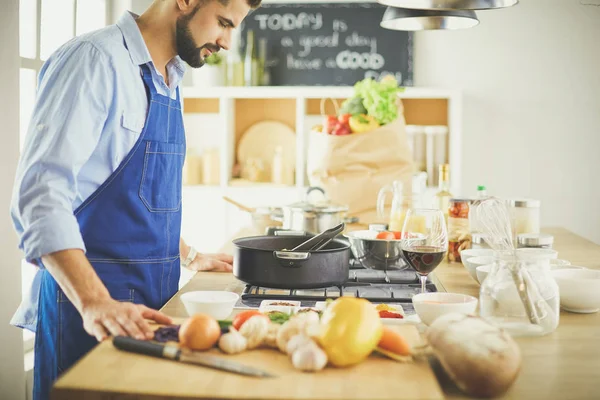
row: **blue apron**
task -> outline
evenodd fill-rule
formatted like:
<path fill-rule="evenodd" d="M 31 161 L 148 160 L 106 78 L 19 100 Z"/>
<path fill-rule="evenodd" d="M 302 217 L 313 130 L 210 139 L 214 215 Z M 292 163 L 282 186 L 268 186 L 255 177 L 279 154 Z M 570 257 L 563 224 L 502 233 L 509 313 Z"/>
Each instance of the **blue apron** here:
<path fill-rule="evenodd" d="M 75 211 L 87 251 L 86 255 L 114 300 L 143 304 L 154 309 L 160 309 L 177 291 L 180 274 L 179 247 L 181 221 L 182 171 L 186 147 L 179 93 L 176 100 L 157 93 L 147 64 L 141 67 L 143 79 L 148 95 L 148 113 L 144 128 L 138 140 L 114 173 L 88 198 Z M 82 318 L 52 277 L 46 270 L 42 270 L 35 344 L 34 399 L 40 400 L 49 398 L 51 386 L 57 378 L 97 344 L 97 340 L 84 330 Z"/>

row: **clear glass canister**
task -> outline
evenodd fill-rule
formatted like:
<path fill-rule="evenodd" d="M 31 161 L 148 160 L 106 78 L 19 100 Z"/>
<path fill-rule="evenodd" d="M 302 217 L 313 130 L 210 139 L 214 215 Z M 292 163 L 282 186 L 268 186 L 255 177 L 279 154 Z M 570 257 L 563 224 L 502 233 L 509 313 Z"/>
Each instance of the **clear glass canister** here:
<path fill-rule="evenodd" d="M 541 248 L 552 249 L 554 240 L 553 236 L 549 234 L 531 233 L 526 234 L 521 234 L 517 235 L 517 248 Z"/>
<path fill-rule="evenodd" d="M 469 199 L 460 199 L 452 198 L 449 201 L 448 216 L 448 262 L 461 262 L 460 252 L 471 247 L 471 236 L 469 220 L 469 207 L 471 200 Z"/>
<path fill-rule="evenodd" d="M 529 233 L 540 233 L 540 209 L 541 203 L 539 200 L 529 199 L 513 199 L 509 200 L 510 210 L 513 229 L 513 238 L 520 234 Z"/>
<path fill-rule="evenodd" d="M 484 235 L 479 233 L 473 233 L 472 231 L 471 240 L 471 248 L 474 249 L 490 249 L 490 247 L 484 239 Z"/>
<path fill-rule="evenodd" d="M 553 332 L 557 328 L 559 321 L 559 289 L 547 266 L 540 260 L 521 258 L 506 254 L 498 254 L 489 274 L 482 284 L 480 291 L 480 315 L 496 325 L 504 329 L 513 336 L 541 336 Z"/>

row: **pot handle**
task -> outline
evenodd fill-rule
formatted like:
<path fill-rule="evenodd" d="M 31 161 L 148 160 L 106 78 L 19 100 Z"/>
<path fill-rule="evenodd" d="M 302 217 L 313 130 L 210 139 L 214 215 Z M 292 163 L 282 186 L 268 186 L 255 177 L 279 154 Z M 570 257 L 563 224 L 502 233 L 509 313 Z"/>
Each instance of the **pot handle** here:
<path fill-rule="evenodd" d="M 287 267 L 299 267 L 306 261 L 310 258 L 310 252 L 303 252 L 281 251 L 274 251 L 273 256 L 279 261 L 282 266 Z"/>

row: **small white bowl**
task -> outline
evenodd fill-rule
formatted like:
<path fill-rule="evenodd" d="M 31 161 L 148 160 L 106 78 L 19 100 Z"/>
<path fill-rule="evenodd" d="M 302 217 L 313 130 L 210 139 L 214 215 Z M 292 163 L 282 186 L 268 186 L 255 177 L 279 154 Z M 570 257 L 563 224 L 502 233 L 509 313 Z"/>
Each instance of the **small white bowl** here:
<path fill-rule="evenodd" d="M 218 320 L 225 320 L 232 312 L 234 306 L 239 299 L 239 295 L 235 293 L 226 291 L 190 291 L 182 294 L 180 297 L 187 311 L 190 316 L 199 313 L 207 314 Z"/>
<path fill-rule="evenodd" d="M 286 300 L 263 300 L 259 307 L 259 311 L 263 313 L 269 313 L 267 312 L 277 311 L 291 315 L 296 313 L 300 310 L 301 303 L 300 301 Z"/>
<path fill-rule="evenodd" d="M 481 285 L 484 281 L 491 270 L 492 264 L 488 264 L 490 265 L 484 265 L 476 267 L 476 271 L 477 279 Z"/>
<path fill-rule="evenodd" d="M 484 265 L 489 265 L 494 263 L 494 257 L 490 256 L 483 256 L 481 257 L 473 257 L 463 262 L 464 265 L 473 279 L 478 282 L 476 271 L 476 267 Z"/>
<path fill-rule="evenodd" d="M 461 260 L 464 264 L 465 260 L 467 260 L 474 257 L 479 257 L 486 256 L 493 257 L 494 255 L 494 250 L 490 249 L 465 249 L 460 252 Z"/>
<path fill-rule="evenodd" d="M 433 293 L 423 293 L 415 295 L 412 299 L 413 305 L 417 314 L 423 323 L 430 326 L 438 317 L 449 313 L 456 312 L 466 314 L 474 314 L 478 300 L 474 297 L 462 294 L 455 293 L 435 292 Z"/>
<path fill-rule="evenodd" d="M 600 270 L 595 270 L 583 268 L 570 268 L 566 269 L 558 269 L 551 272 L 559 288 L 560 298 L 560 304 L 563 309 L 567 311 L 579 313 L 593 313 L 600 310 Z"/>

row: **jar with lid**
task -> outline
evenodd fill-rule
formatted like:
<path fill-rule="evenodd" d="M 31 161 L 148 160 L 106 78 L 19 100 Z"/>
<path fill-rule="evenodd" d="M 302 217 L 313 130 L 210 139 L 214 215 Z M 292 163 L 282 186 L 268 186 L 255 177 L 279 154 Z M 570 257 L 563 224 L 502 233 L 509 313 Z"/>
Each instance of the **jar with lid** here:
<path fill-rule="evenodd" d="M 540 209 L 541 203 L 539 200 L 529 199 L 511 199 L 509 202 L 513 231 L 513 237 L 516 238 L 518 234 L 531 233 L 540 233 Z"/>
<path fill-rule="evenodd" d="M 526 234 L 521 234 L 517 235 L 517 248 L 542 248 L 551 249 L 553 245 L 554 240 L 553 236 L 549 234 L 537 233 L 530 233 Z"/>
<path fill-rule="evenodd" d="M 553 332 L 559 324 L 559 289 L 549 270 L 541 259 L 536 259 L 517 253 L 496 253 L 495 260 L 488 275 L 481 285 L 480 294 L 480 315 L 499 327 L 504 329 L 513 336 L 541 336 Z"/>
<path fill-rule="evenodd" d="M 471 237 L 469 221 L 469 205 L 471 201 L 470 199 L 464 199 L 452 198 L 449 201 L 448 216 L 448 262 L 461 262 L 460 252 L 471 247 Z"/>

